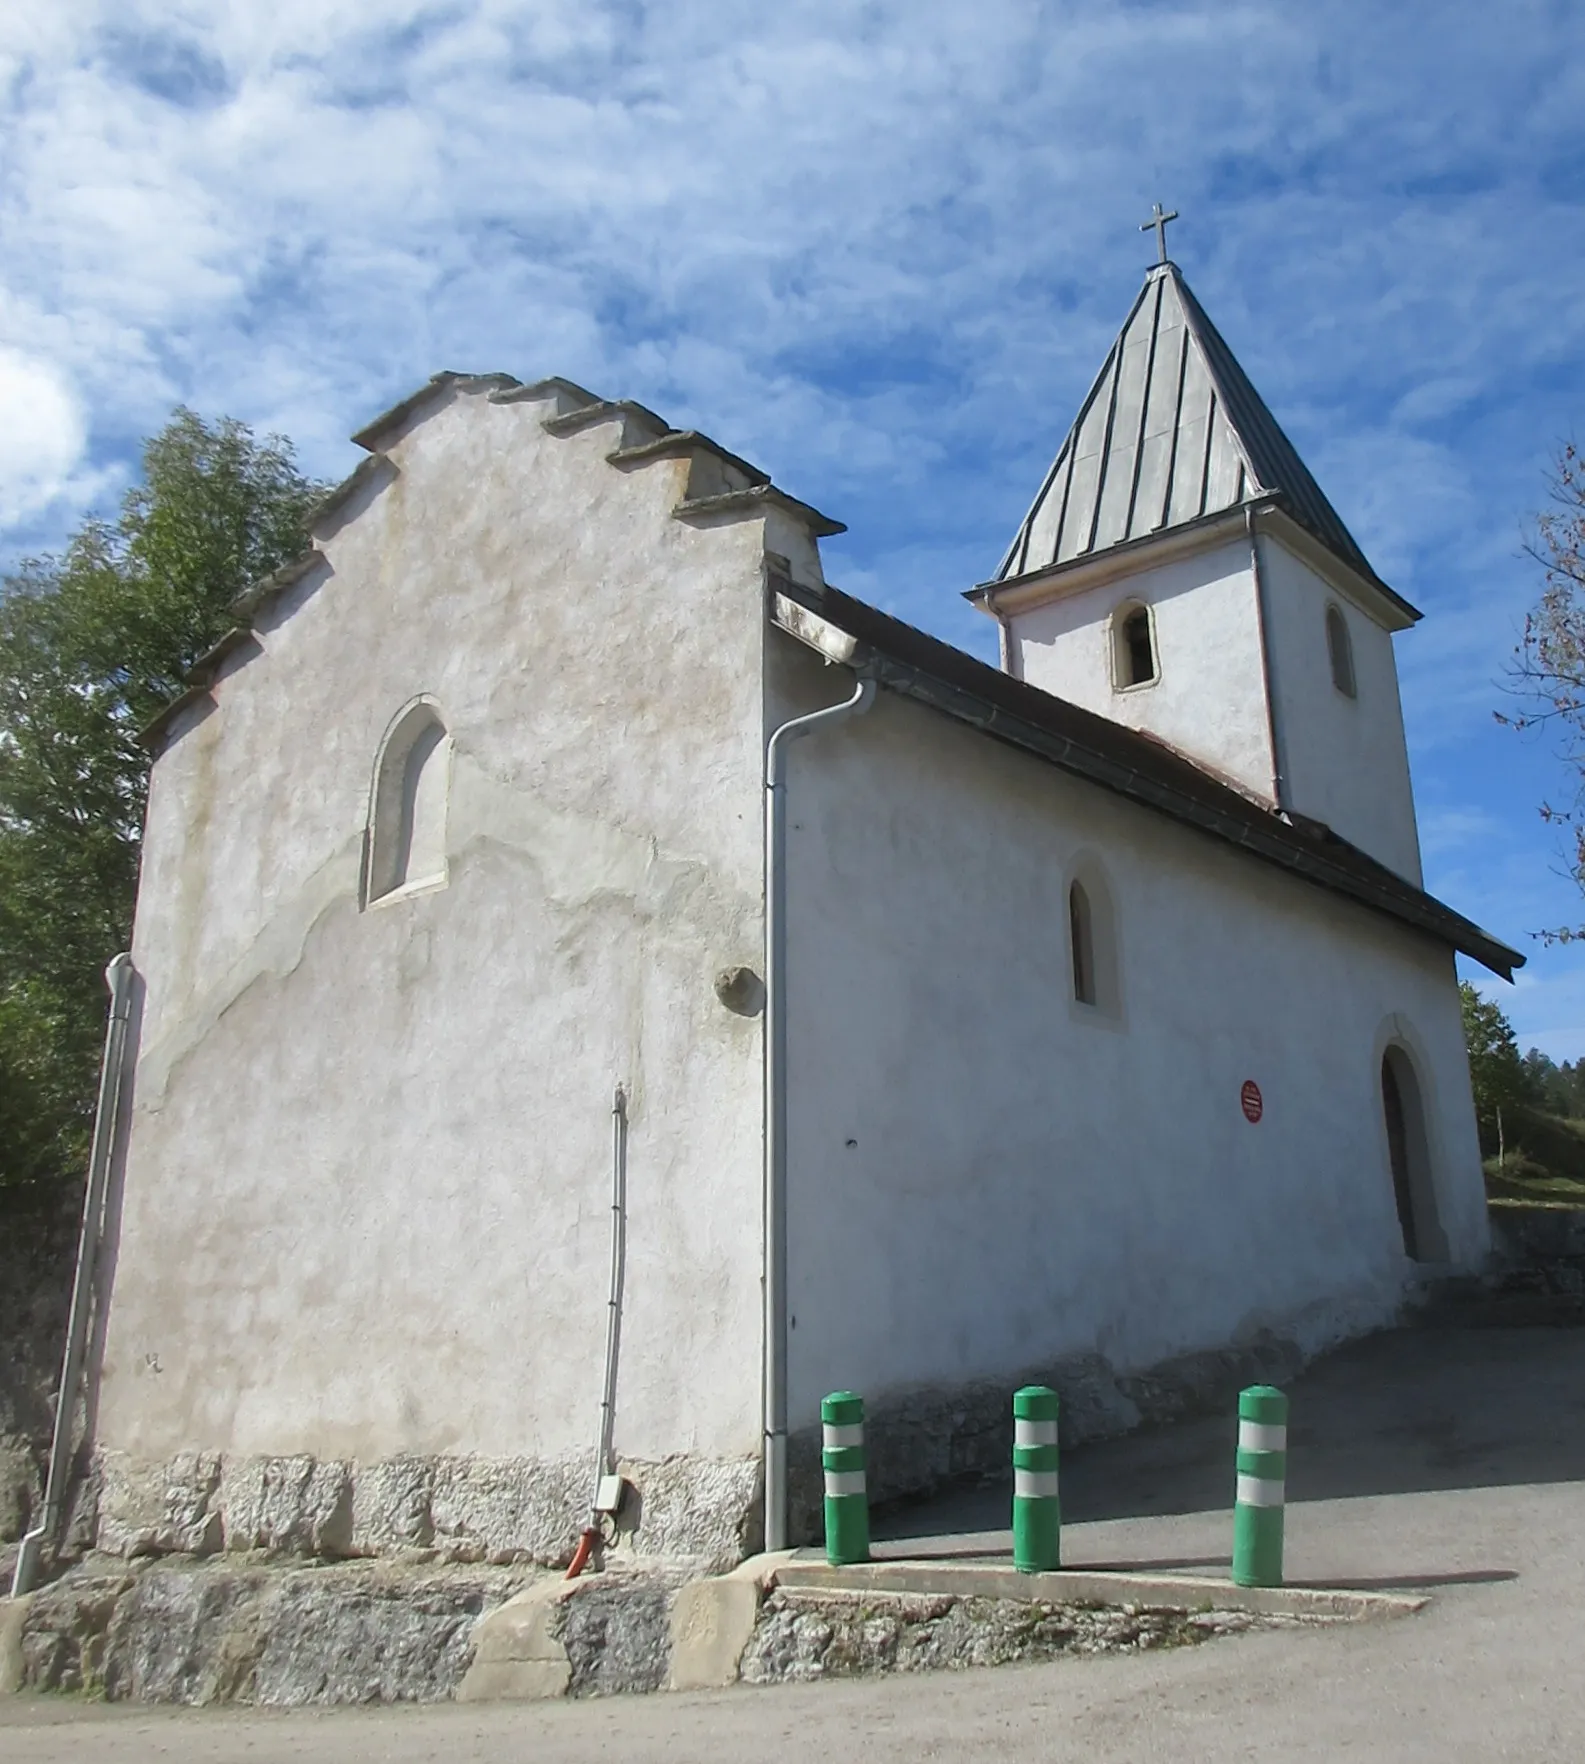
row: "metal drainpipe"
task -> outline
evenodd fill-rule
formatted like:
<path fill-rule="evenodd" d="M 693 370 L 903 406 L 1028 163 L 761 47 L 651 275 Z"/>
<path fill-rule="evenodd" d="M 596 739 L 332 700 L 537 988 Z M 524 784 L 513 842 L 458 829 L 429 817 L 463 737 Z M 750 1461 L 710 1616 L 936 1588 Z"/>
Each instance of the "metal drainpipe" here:
<path fill-rule="evenodd" d="M 621 1498 L 620 1484 L 612 1493 L 607 1505 L 607 1482 L 614 1474 L 613 1452 L 615 1408 L 625 1270 L 628 1117 L 626 1089 L 620 1083 L 615 1088 L 612 1110 L 612 1165 L 611 1250 L 606 1342 L 599 1433 L 589 1514 L 565 1578 L 578 1579 L 601 1538 L 601 1518 L 607 1511 L 614 1515 Z"/>
<path fill-rule="evenodd" d="M 785 844 L 786 754 L 789 743 L 823 725 L 835 723 L 868 709 L 875 697 L 875 681 L 860 678 L 849 700 L 787 721 L 771 734 L 766 755 L 765 1037 L 764 1048 L 765 1117 L 763 1319 L 764 1356 L 765 1548 L 770 1551 L 786 1548 L 787 1503 L 786 1186 L 787 1118 L 785 1014 Z"/>
<path fill-rule="evenodd" d="M 52 1436 L 43 1507 L 39 1521 L 22 1539 L 13 1576 L 12 1597 L 20 1597 L 33 1586 L 43 1543 L 52 1539 L 58 1526 L 66 1492 L 77 1398 L 93 1305 L 105 1194 L 118 1123 L 134 970 L 129 953 L 116 955 L 105 970 L 110 1002 L 64 1358 Z"/>
<path fill-rule="evenodd" d="M 999 665 L 1002 672 L 1012 678 L 1019 679 L 1023 677 L 1009 619 L 997 604 L 993 591 L 987 589 L 983 603 L 984 609 L 997 621 L 999 644 Z"/>
<path fill-rule="evenodd" d="M 625 1281 L 627 1156 L 628 1121 L 626 1091 L 620 1083 L 615 1090 L 612 1111 L 612 1148 L 611 1257 L 606 1344 L 600 1420 L 600 1433 L 591 1516 L 599 1514 L 602 1481 L 616 1468 L 612 1462 L 615 1407 L 623 1293 Z"/>

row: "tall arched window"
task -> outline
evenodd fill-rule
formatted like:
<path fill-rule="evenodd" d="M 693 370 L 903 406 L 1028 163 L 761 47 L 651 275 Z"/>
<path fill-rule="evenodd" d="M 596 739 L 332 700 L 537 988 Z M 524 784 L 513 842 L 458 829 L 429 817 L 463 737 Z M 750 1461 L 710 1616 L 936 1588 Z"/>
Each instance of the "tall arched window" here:
<path fill-rule="evenodd" d="M 1110 890 L 1098 863 L 1093 858 L 1080 858 L 1068 886 L 1068 932 L 1072 996 L 1075 1003 L 1101 1016 L 1116 1019 L 1122 1016 L 1116 918 Z"/>
<path fill-rule="evenodd" d="M 1070 946 L 1072 968 L 1073 996 L 1077 1002 L 1088 1005 L 1096 1004 L 1093 920 L 1089 896 L 1082 883 L 1076 880 L 1070 884 L 1069 895 Z"/>
<path fill-rule="evenodd" d="M 1112 621 L 1113 661 L 1114 680 L 1118 689 L 1154 683 L 1158 676 L 1154 631 L 1150 608 L 1135 602 L 1130 602 L 1116 608 Z"/>
<path fill-rule="evenodd" d="M 377 763 L 369 826 L 366 904 L 403 892 L 443 883 L 446 878 L 446 819 L 449 776 L 449 736 L 437 708 L 427 699 L 408 705 L 388 731 Z"/>
<path fill-rule="evenodd" d="M 1350 632 L 1344 615 L 1336 604 L 1330 604 L 1326 613 L 1326 632 L 1332 679 L 1337 690 L 1351 698 L 1356 697 L 1356 684 Z"/>

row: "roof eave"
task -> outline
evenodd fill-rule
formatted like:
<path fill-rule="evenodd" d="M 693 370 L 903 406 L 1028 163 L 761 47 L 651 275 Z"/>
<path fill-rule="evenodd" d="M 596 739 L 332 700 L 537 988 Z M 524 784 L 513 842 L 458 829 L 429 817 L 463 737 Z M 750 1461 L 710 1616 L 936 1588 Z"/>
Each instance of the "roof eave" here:
<path fill-rule="evenodd" d="M 1389 630 L 1407 629 L 1423 617 L 1420 611 L 1372 572 L 1364 574 L 1294 515 L 1281 492 L 1272 491 L 1239 504 L 1014 577 L 986 581 L 962 592 L 964 598 L 983 610 L 1004 613 L 1030 608 L 1139 569 L 1141 557 L 1154 551 L 1162 564 L 1216 546 L 1243 529 L 1250 517 L 1293 549 L 1313 570 L 1362 603 Z"/>
<path fill-rule="evenodd" d="M 1101 583 L 1136 567 L 1142 554 L 1155 550 L 1163 563 L 1211 547 L 1244 530 L 1248 508 L 1260 513 L 1272 504 L 1267 497 L 1260 502 L 1212 512 L 1181 523 L 1016 576 L 983 582 L 964 592 L 964 598 L 988 610 L 993 603 L 1000 612 L 1018 610 Z"/>
<path fill-rule="evenodd" d="M 1526 958 L 1337 836 L 1323 840 L 1287 824 L 1174 752 L 1121 725 L 1106 724 L 1106 740 L 1117 752 L 1086 742 L 1079 729 L 1106 721 L 947 645 L 829 587 L 813 588 L 779 576 L 773 579 L 772 618 L 778 626 L 822 654 L 977 729 L 1354 901 L 1463 953 L 1507 980 Z M 848 628 L 855 610 L 870 634 Z"/>
<path fill-rule="evenodd" d="M 1303 522 L 1280 495 L 1273 495 L 1262 515 L 1263 522 L 1323 578 L 1328 578 L 1344 592 L 1374 603 L 1368 607 L 1390 631 L 1408 629 L 1421 620 L 1424 614 L 1370 569 L 1362 570 Z"/>

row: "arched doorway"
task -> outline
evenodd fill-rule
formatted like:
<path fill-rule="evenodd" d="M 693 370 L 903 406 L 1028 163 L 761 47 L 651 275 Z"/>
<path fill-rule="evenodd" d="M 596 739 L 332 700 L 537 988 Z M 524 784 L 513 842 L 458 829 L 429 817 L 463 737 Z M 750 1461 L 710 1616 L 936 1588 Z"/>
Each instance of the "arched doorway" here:
<path fill-rule="evenodd" d="M 1434 1183 L 1419 1082 L 1412 1062 L 1404 1047 L 1392 1043 L 1383 1054 L 1380 1077 L 1391 1177 L 1405 1255 L 1419 1262 L 1446 1260 L 1447 1241 L 1438 1220 Z"/>

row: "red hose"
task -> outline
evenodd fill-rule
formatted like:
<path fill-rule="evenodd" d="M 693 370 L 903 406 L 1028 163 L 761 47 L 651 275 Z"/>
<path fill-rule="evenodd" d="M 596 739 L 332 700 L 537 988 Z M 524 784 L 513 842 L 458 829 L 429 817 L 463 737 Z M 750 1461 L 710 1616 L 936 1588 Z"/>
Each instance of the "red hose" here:
<path fill-rule="evenodd" d="M 586 1565 L 600 1536 L 598 1528 L 591 1525 L 583 1530 L 566 1574 L 565 1579 L 570 1580 L 578 1578 Z"/>

